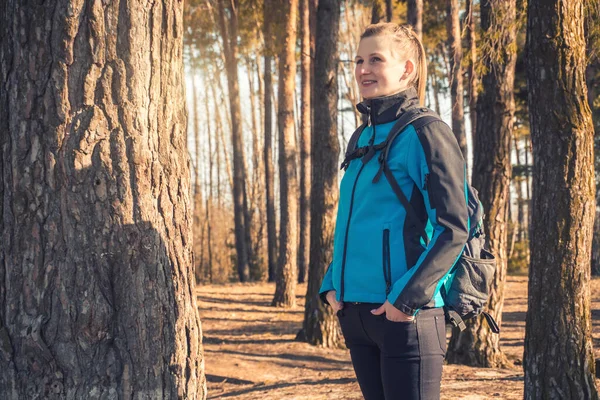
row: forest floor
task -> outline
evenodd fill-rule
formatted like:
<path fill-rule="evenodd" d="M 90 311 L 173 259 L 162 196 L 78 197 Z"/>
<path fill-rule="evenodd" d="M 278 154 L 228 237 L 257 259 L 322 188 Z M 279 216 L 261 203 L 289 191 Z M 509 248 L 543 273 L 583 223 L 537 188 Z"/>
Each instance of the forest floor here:
<path fill-rule="evenodd" d="M 208 392 L 208 399 L 258 399 L 269 400 L 292 399 L 362 399 L 354 374 L 347 349 L 325 349 L 294 341 L 296 335 L 302 325 L 306 284 L 297 285 L 297 308 L 287 310 L 270 307 L 275 286 L 271 282 L 255 284 L 206 285 L 197 287 L 197 298 L 202 324 Z M 488 369 L 444 364 L 441 399 L 522 399 L 524 382 L 522 366 L 527 298 L 527 276 L 509 276 L 507 281 L 501 338 L 501 348 L 515 365 L 514 369 Z M 600 358 L 600 278 L 594 278 L 591 284 L 594 349 L 596 359 Z"/>

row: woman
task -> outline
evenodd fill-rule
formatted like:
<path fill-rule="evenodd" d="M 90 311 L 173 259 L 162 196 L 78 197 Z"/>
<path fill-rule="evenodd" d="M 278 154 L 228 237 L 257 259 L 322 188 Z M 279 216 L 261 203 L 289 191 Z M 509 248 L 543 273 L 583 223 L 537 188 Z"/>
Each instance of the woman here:
<path fill-rule="evenodd" d="M 322 298 L 336 310 L 361 390 L 366 400 L 385 399 L 439 399 L 443 360 L 446 352 L 445 322 L 440 288 L 463 249 L 468 237 L 469 228 L 467 202 L 465 166 L 460 149 L 450 128 L 440 120 L 416 130 L 411 124 L 397 136 L 391 145 L 386 163 L 402 191 L 423 223 L 429 240 L 427 244 L 393 191 L 388 179 L 374 179 L 380 169 L 380 160 L 365 150 L 365 157 L 350 160 L 341 183 L 332 262 L 324 278 L 320 291 Z M 373 148 L 384 141 L 395 122 L 405 113 L 423 104 L 426 84 L 426 61 L 423 46 L 410 27 L 387 23 L 369 25 L 361 37 L 356 57 L 355 77 L 364 101 L 356 107 L 364 113 L 368 123 L 358 138 L 358 147 Z"/>

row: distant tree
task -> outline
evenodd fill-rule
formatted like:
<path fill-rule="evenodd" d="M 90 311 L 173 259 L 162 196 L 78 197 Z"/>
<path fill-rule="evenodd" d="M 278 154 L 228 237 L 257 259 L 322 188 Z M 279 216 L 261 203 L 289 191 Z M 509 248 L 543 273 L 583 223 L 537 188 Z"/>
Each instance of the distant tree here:
<path fill-rule="evenodd" d="M 525 385 L 525 399 L 598 399 L 595 383 L 595 368 L 591 334 L 590 295 L 590 256 L 595 208 L 595 192 L 593 147 L 594 131 L 585 82 L 586 48 L 583 25 L 584 21 L 584 0 L 558 0 L 552 1 L 528 0 L 527 64 L 530 122 L 534 158 L 533 175 L 532 222 L 531 261 L 529 276 L 524 359 Z"/>
<path fill-rule="evenodd" d="M 476 19 L 473 11 L 474 5 L 474 0 L 466 0 L 466 33 L 468 53 L 468 60 L 467 75 L 468 81 L 469 111 L 469 115 L 471 127 L 471 133 L 473 137 L 477 131 L 477 113 L 476 109 L 477 105 L 478 87 L 479 83 L 476 69 L 477 57 L 476 28 Z M 472 139 L 472 145 L 475 149 L 475 143 Z"/>
<path fill-rule="evenodd" d="M 312 56 L 314 52 L 314 32 L 311 32 L 311 16 L 314 7 L 309 7 L 309 0 L 300 0 L 301 49 L 301 112 L 300 147 L 300 210 L 298 264 L 298 281 L 302 283 L 308 279 L 308 263 L 310 255 L 310 194 L 311 162 L 310 153 L 311 131 L 311 84 Z"/>
<path fill-rule="evenodd" d="M 413 26 L 413 28 L 418 37 L 422 39 L 423 25 L 423 0 L 407 0 L 407 23 Z"/>
<path fill-rule="evenodd" d="M 247 223 L 249 219 L 247 207 L 246 184 L 246 170 L 244 158 L 244 150 L 242 134 L 242 122 L 238 70 L 238 14 L 237 0 L 217 0 L 219 9 L 219 26 L 223 43 L 227 76 L 231 122 L 231 136 L 233 147 L 233 191 L 236 251 L 237 256 L 236 260 L 238 275 L 241 282 L 249 281 L 250 276 L 249 260 L 248 229 Z"/>
<path fill-rule="evenodd" d="M 273 301 L 274 306 L 294 307 L 296 303 L 295 292 L 297 280 L 298 224 L 298 182 L 296 174 L 296 158 L 297 148 L 295 136 L 294 108 L 295 92 L 296 62 L 295 56 L 297 29 L 298 0 L 291 0 L 285 3 L 282 16 L 285 26 L 285 35 L 283 39 L 283 50 L 279 57 L 278 112 L 279 142 L 279 151 L 280 201 L 281 206 L 280 213 L 279 251 L 276 278 L 276 289 Z"/>
<path fill-rule="evenodd" d="M 272 117 L 273 113 L 272 108 L 272 95 L 273 91 L 272 78 L 272 63 L 274 50 L 272 22 L 271 23 L 272 11 L 271 0 L 264 0 L 264 11 L 263 16 L 264 20 L 263 31 L 265 49 L 264 54 L 264 147 L 263 160 L 265 172 L 266 205 L 268 262 L 268 281 L 274 282 L 276 277 L 277 253 L 277 238 L 275 212 L 274 197 L 274 170 L 272 154 Z"/>
<path fill-rule="evenodd" d="M 387 22 L 386 9 L 386 0 L 372 0 L 372 14 L 371 23 L 373 24 L 381 22 Z"/>
<path fill-rule="evenodd" d="M 447 30 L 449 59 L 452 114 L 452 129 L 456 137 L 465 161 L 467 160 L 467 147 L 465 125 L 464 120 L 463 89 L 462 66 L 462 58 L 461 33 L 459 15 L 459 0 L 447 0 Z"/>

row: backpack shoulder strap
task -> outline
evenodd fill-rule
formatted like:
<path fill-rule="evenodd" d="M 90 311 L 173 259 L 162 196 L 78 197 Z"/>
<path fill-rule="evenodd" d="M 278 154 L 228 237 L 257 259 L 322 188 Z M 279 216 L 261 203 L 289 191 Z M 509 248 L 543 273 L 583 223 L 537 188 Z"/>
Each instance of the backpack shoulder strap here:
<path fill-rule="evenodd" d="M 402 191 L 397 181 L 393 175 L 387 164 L 387 159 L 390 147 L 395 139 L 408 125 L 412 124 L 416 131 L 430 123 L 441 120 L 437 114 L 426 108 L 416 108 L 405 112 L 391 129 L 385 142 L 385 146 L 379 156 L 380 168 L 373 180 L 373 183 L 377 183 L 382 173 L 384 173 L 394 192 L 404 207 L 408 218 L 412 219 L 415 226 L 427 246 L 430 241 L 426 233 L 425 229 L 416 212 Z"/>
<path fill-rule="evenodd" d="M 353 157 L 352 156 L 355 151 L 357 147 L 358 141 L 363 131 L 366 127 L 368 123 L 364 123 L 358 127 L 353 133 L 348 143 L 347 148 L 345 153 L 345 157 L 340 169 L 346 169 L 350 161 Z"/>
<path fill-rule="evenodd" d="M 381 152 L 379 160 L 382 166 L 387 162 L 388 155 L 392 144 L 398 135 L 402 133 L 409 125 L 413 125 L 413 128 L 417 131 L 429 124 L 436 121 L 442 121 L 436 113 L 424 107 L 409 110 L 405 112 L 391 129 L 385 141 L 385 149 Z M 381 175 L 381 167 L 374 180 L 375 184 Z"/>

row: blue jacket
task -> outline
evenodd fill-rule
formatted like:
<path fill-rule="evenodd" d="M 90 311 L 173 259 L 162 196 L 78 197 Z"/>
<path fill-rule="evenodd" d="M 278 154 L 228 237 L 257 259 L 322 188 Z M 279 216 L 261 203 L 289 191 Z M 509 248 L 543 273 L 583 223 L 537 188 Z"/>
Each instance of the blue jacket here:
<path fill-rule="evenodd" d="M 440 288 L 460 255 L 468 238 L 469 226 L 466 173 L 465 163 L 454 135 L 445 123 L 438 121 L 426 125 L 417 132 L 411 124 L 396 138 L 390 148 L 388 164 L 400 187 L 426 227 L 430 245 L 425 245 L 384 175 L 377 183 L 371 182 L 379 169 L 378 157 L 372 157 L 365 165 L 359 157 L 349 163 L 340 185 L 340 192 L 334 240 L 333 259 L 323 279 L 320 291 L 322 299 L 329 290 L 336 290 L 337 301 L 383 303 L 386 299 L 405 314 L 414 315 L 420 308 L 443 306 Z M 417 90 L 410 88 L 394 96 L 364 101 L 370 123 L 363 131 L 358 142 L 358 147 L 366 146 L 374 134 L 374 145 L 384 141 L 401 112 L 411 107 L 418 107 Z"/>

